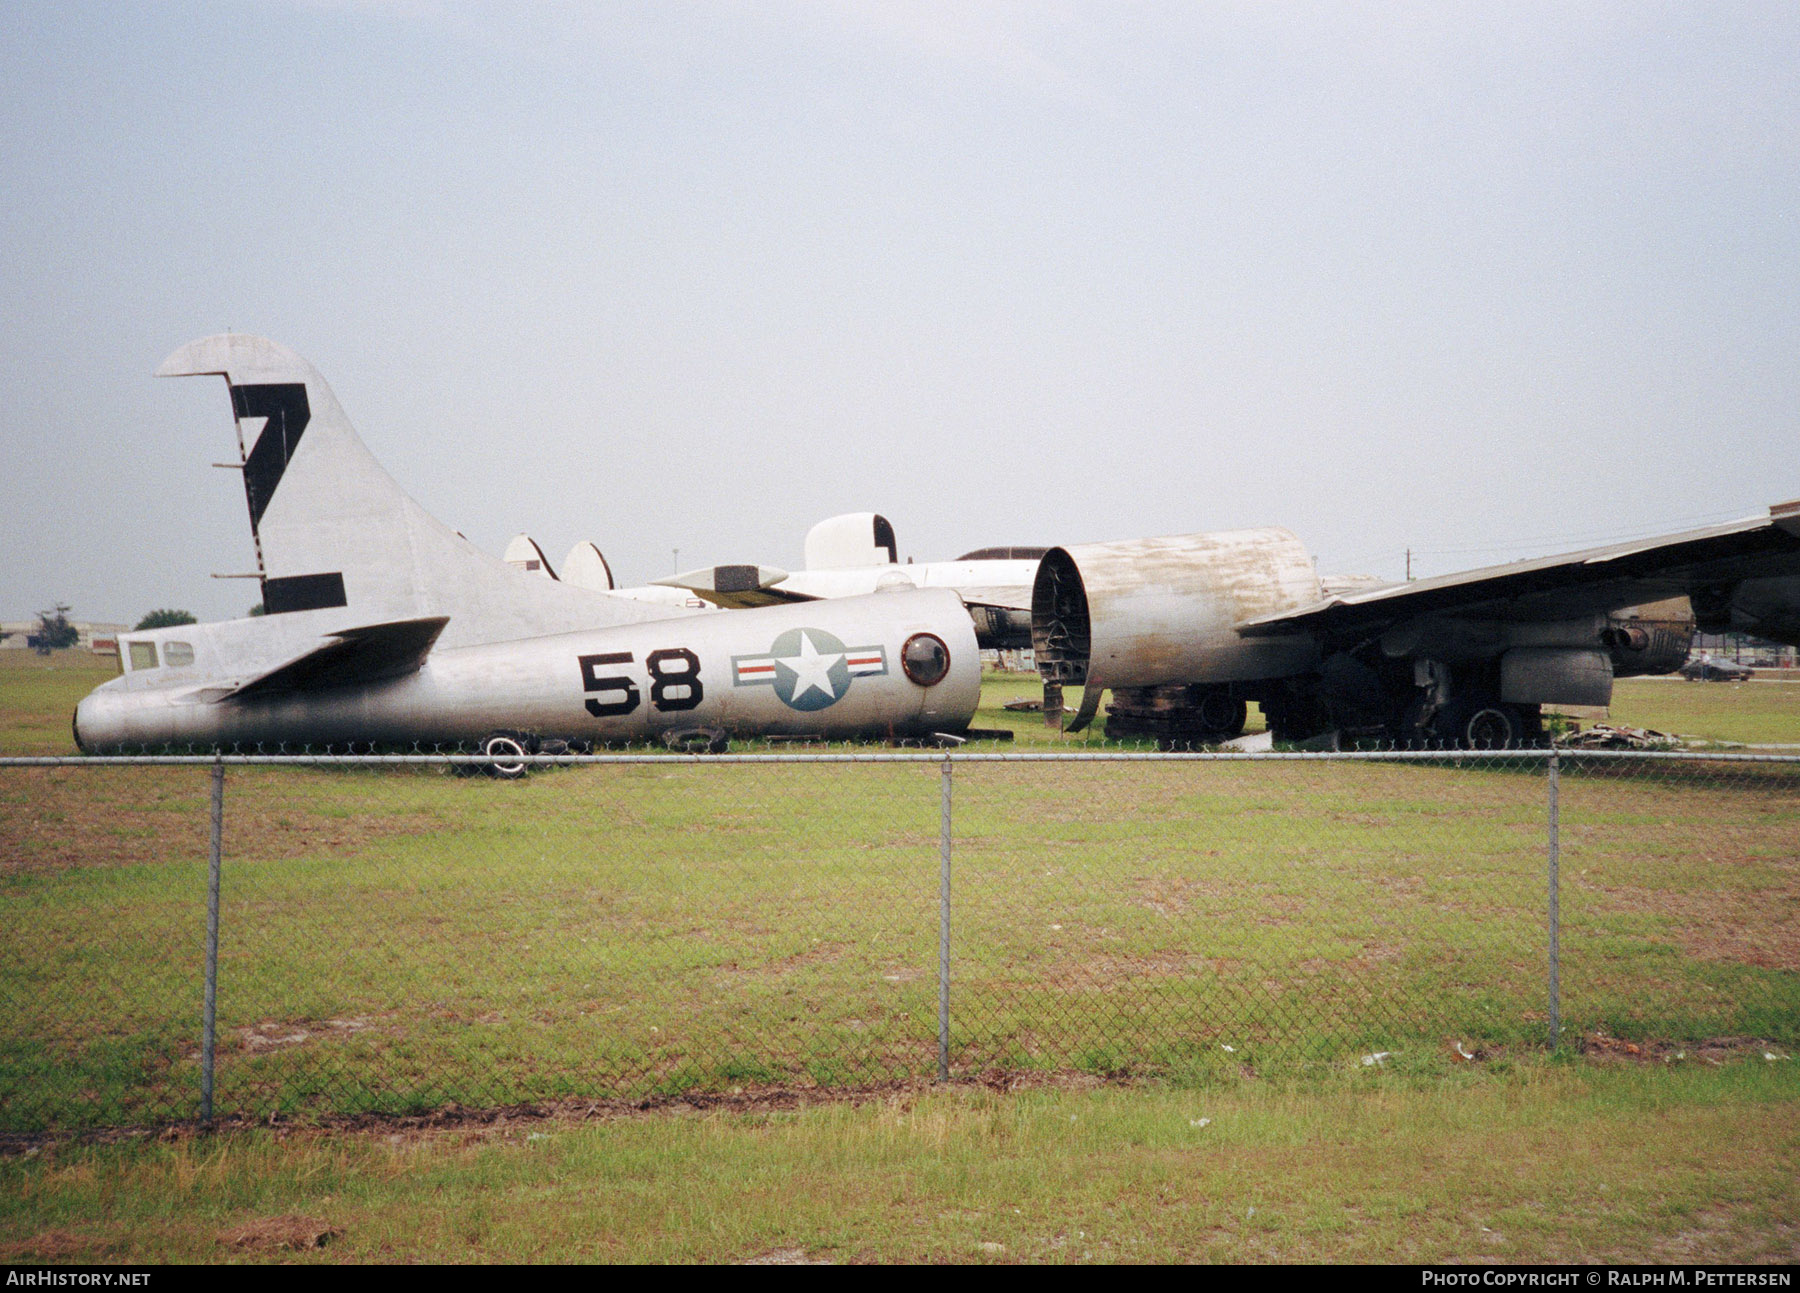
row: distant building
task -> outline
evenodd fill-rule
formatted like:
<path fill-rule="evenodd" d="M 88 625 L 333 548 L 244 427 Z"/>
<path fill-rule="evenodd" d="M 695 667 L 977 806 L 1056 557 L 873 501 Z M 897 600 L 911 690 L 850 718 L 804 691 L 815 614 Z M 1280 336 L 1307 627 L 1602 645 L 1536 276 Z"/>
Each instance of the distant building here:
<path fill-rule="evenodd" d="M 117 655 L 119 634 L 130 632 L 131 625 L 114 623 L 70 620 L 79 635 L 77 647 L 103 654 Z M 29 649 L 28 637 L 36 633 L 39 627 L 39 620 L 35 617 L 27 620 L 0 621 L 0 633 L 7 635 L 0 639 L 0 650 Z"/>

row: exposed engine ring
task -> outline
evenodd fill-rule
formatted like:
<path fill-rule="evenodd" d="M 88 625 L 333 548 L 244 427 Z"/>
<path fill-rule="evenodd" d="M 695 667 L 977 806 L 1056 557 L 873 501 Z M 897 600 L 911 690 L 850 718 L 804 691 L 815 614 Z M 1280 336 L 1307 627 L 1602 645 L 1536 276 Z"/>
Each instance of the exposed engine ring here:
<path fill-rule="evenodd" d="M 1172 745 L 1215 743 L 1241 735 L 1248 717 L 1247 704 L 1243 698 L 1233 696 L 1227 687 L 1177 686 L 1112 691 L 1105 731 L 1108 739 L 1152 739 Z"/>

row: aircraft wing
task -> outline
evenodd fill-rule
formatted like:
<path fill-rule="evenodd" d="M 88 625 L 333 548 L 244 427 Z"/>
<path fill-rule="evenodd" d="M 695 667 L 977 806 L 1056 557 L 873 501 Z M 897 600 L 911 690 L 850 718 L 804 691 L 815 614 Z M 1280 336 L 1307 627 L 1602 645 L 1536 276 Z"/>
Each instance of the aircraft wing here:
<path fill-rule="evenodd" d="M 313 691 L 354 684 L 366 684 L 418 671 L 447 623 L 448 617 L 438 616 L 357 627 L 330 634 L 331 640 L 239 686 L 217 699 L 231 701 L 282 693 Z"/>
<path fill-rule="evenodd" d="M 789 577 L 787 572 L 776 568 L 742 564 L 729 564 L 704 568 L 650 581 L 653 585 L 668 586 L 687 590 L 711 604 L 730 609 L 744 609 L 819 600 L 813 596 L 773 587 Z"/>
<path fill-rule="evenodd" d="M 1301 608 L 1244 621 L 1237 630 L 1248 637 L 1279 636 L 1303 632 L 1326 637 L 1378 631 L 1391 624 L 1434 616 L 1505 621 L 1537 621 L 1579 617 L 1682 596 L 1691 598 L 1700 620 L 1717 619 L 1714 607 L 1740 613 L 1732 625 L 1779 640 L 1796 641 L 1800 619 L 1790 599 L 1772 598 L 1766 610 L 1749 609 L 1739 590 L 1747 581 L 1800 579 L 1800 500 L 1771 507 L 1768 514 L 1722 525 L 1334 596 Z"/>

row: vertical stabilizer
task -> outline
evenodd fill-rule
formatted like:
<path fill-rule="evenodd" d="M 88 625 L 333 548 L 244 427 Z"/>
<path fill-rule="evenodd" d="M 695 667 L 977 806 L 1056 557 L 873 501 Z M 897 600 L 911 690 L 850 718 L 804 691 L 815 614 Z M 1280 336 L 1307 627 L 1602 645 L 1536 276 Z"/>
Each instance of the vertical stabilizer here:
<path fill-rule="evenodd" d="M 157 370 L 157 376 L 218 375 L 226 378 L 237 423 L 250 521 L 262 564 L 264 603 L 268 614 L 317 613 L 320 632 L 339 625 L 447 616 L 440 646 L 456 646 L 636 621 L 667 613 L 545 579 L 531 579 L 475 548 L 413 501 L 369 453 L 316 369 L 296 353 L 265 338 L 226 333 L 192 342 L 173 353 Z"/>
<path fill-rule="evenodd" d="M 565 558 L 562 575 L 565 582 L 596 591 L 612 591 L 616 586 L 609 564 L 597 546 L 590 541 L 581 541 L 574 546 Z"/>
<path fill-rule="evenodd" d="M 854 513 L 829 518 L 813 526 L 806 536 L 804 547 L 806 570 L 862 568 L 898 563 L 897 548 L 893 528 L 884 516 L 873 513 Z"/>
<path fill-rule="evenodd" d="M 558 575 L 535 540 L 522 531 L 510 540 L 503 555 L 503 560 L 509 565 L 524 572 L 557 581 Z"/>

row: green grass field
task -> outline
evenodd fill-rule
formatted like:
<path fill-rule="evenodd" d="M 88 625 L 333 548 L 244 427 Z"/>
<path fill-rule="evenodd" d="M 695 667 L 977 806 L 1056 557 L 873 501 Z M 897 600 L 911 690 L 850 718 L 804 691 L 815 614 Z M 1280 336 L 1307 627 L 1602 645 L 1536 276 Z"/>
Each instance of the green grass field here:
<path fill-rule="evenodd" d="M 961 765 L 955 772 L 954 1069 L 965 1086 L 934 1094 L 939 772 L 933 765 L 709 767 L 670 763 L 557 771 L 513 785 L 420 772 L 237 768 L 228 773 L 219 1056 L 220 1110 L 328 1123 L 323 1130 L 77 1146 L 0 1159 L 0 1247 L 17 1259 L 282 1258 L 280 1217 L 319 1218 L 344 1232 L 314 1258 L 925 1259 L 1792 1259 L 1800 1084 L 1789 1056 L 1800 1020 L 1800 784 L 1773 771 L 1567 769 L 1562 782 L 1564 1050 L 1545 1049 L 1542 769 L 1366 764 Z M 15 1132 L 190 1118 L 196 1112 L 206 786 L 204 769 L 0 770 L 0 1126 Z M 0 659 L 0 750 L 66 751 L 68 708 L 110 668 Z M 1726 741 L 1782 724 L 1788 686 L 1639 683 L 1647 702 L 1696 706 L 1689 724 Z M 564 1116 L 497 1127 L 331 1129 L 332 1118 L 554 1101 Z M 570 1102 L 705 1097 L 758 1101 L 745 1111 L 578 1120 Z M 997 702 L 1033 680 L 992 679 L 979 725 L 1019 727 L 1015 748 L 1070 743 Z M 776 1092 L 889 1091 L 879 1100 L 786 1110 Z"/>
<path fill-rule="evenodd" d="M 1080 1262 L 1792 1262 L 1796 1255 L 1800 1152 L 1794 1065 L 1755 1060 L 1472 1069 L 1422 1082 L 1368 1071 L 1295 1085 L 1261 1082 L 1190 1088 L 1149 1085 L 1004 1093 L 965 1088 L 795 1109 L 512 1121 L 432 1130 L 242 1131 L 207 1138 L 54 1148 L 29 1159 L 0 1159 L 0 1254 L 10 1261 L 197 1262 L 241 1261 Z M 290 1248 L 334 1231 L 323 1249 Z"/>

